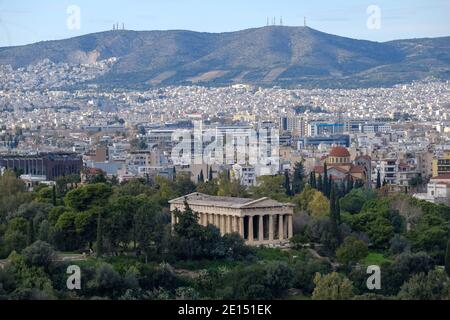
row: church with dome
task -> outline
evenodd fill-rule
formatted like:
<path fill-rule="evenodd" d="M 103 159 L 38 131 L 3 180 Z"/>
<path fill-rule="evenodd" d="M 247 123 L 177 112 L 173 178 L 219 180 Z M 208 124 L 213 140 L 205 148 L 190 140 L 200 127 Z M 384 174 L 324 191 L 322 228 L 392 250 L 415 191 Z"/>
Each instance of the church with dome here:
<path fill-rule="evenodd" d="M 352 180 L 355 182 L 359 182 L 363 184 L 367 187 L 370 187 L 371 181 L 371 158 L 368 156 L 358 156 L 352 161 L 350 153 L 345 147 L 337 146 L 331 149 L 328 155 L 321 159 L 321 165 L 314 167 L 314 170 L 316 177 L 324 175 L 324 163 L 327 163 L 327 171 L 328 177 L 338 184 L 343 182 Z"/>

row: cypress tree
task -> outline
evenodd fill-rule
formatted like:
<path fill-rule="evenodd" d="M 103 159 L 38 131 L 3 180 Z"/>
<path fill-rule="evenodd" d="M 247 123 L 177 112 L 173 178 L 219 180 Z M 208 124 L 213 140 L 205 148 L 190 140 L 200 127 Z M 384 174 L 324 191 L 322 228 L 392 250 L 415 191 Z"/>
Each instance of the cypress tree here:
<path fill-rule="evenodd" d="M 56 191 L 56 187 L 57 186 L 53 185 L 52 190 L 52 202 L 53 206 L 57 206 L 57 200 Z"/>
<path fill-rule="evenodd" d="M 448 240 L 447 245 L 445 259 L 445 270 L 448 276 L 450 277 L 450 240 Z"/>
<path fill-rule="evenodd" d="M 353 177 L 350 175 L 348 178 L 348 184 L 347 189 L 348 193 L 353 190 L 354 184 Z"/>
<path fill-rule="evenodd" d="M 338 224 L 338 226 L 341 222 L 341 216 L 340 201 L 340 197 L 336 197 L 335 212 L 336 220 Z"/>
<path fill-rule="evenodd" d="M 288 170 L 285 170 L 284 175 L 284 182 L 285 192 L 287 196 L 291 196 L 292 194 L 290 183 L 289 172 Z"/>
<path fill-rule="evenodd" d="M 309 184 L 312 188 L 313 186 L 313 173 L 311 170 L 309 178 Z"/>
<path fill-rule="evenodd" d="M 339 244 L 340 240 L 339 239 L 339 231 L 338 226 L 339 226 L 337 210 L 336 204 L 337 205 L 336 191 L 334 186 L 332 186 L 330 193 L 330 202 L 329 200 L 330 206 L 330 210 L 329 208 L 330 214 L 330 218 L 332 226 L 332 231 L 335 237 L 337 243 Z"/>
<path fill-rule="evenodd" d="M 346 194 L 346 187 L 344 179 L 342 179 L 340 189 L 340 194 L 341 196 L 345 196 Z"/>
<path fill-rule="evenodd" d="M 377 170 L 377 178 L 376 185 L 376 189 L 380 189 L 381 187 L 381 175 L 380 170 Z"/>
<path fill-rule="evenodd" d="M 313 173 L 313 188 L 317 188 L 316 174 L 314 170 Z"/>
<path fill-rule="evenodd" d="M 323 183 L 323 192 L 328 198 L 330 195 L 328 176 L 327 164 L 325 161 L 323 167 L 324 172 Z"/>
<path fill-rule="evenodd" d="M 198 181 L 200 182 L 204 182 L 204 177 L 203 170 L 201 170 L 199 176 Z"/>
<path fill-rule="evenodd" d="M 335 207 L 336 203 L 336 199 L 335 188 L 332 188 L 331 192 L 330 193 L 329 206 L 330 204 L 330 216 L 333 221 L 335 217 L 336 208 Z"/>
<path fill-rule="evenodd" d="M 304 181 L 304 170 L 303 163 L 301 162 L 296 162 L 294 169 L 293 179 L 292 186 L 292 194 L 297 194 L 301 192 L 303 187 Z"/>
<path fill-rule="evenodd" d="M 208 180 L 211 181 L 213 180 L 213 175 L 212 166 L 210 166 L 209 169 Z"/>
<path fill-rule="evenodd" d="M 97 226 L 97 230 L 96 249 L 96 253 L 97 257 L 101 257 L 103 254 L 103 225 L 102 214 L 100 210 L 98 214 Z"/>
<path fill-rule="evenodd" d="M 327 186 L 328 197 L 330 196 L 331 190 L 331 189 L 335 187 L 335 185 L 332 178 L 332 175 L 330 175 L 328 179 L 328 188 Z M 335 192 L 336 193 L 337 193 L 336 189 Z"/>
<path fill-rule="evenodd" d="M 322 190 L 323 192 L 322 177 L 319 173 L 317 184 L 317 190 L 322 192 Z"/>

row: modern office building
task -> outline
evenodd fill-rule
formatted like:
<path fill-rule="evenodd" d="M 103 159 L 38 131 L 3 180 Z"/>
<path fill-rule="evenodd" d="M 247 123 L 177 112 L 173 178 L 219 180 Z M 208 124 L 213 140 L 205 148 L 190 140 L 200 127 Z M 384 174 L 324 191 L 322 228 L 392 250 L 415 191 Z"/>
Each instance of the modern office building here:
<path fill-rule="evenodd" d="M 74 174 L 80 174 L 83 166 L 82 156 L 73 153 L 55 152 L 51 153 L 40 153 L 33 155 L 28 155 L 6 154 L 0 155 L 0 167 L 14 171 L 20 174 L 36 176 L 45 176 L 47 180 L 54 180 L 59 177 Z"/>

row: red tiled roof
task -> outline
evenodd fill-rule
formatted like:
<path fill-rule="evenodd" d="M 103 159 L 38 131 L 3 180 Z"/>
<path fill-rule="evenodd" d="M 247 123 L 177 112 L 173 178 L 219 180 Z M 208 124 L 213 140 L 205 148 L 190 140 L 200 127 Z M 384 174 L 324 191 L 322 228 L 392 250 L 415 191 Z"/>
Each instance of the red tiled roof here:
<path fill-rule="evenodd" d="M 352 166 L 350 169 L 350 173 L 364 173 L 364 167 L 362 166 Z"/>
<path fill-rule="evenodd" d="M 431 178 L 431 180 L 445 180 L 449 179 L 450 181 L 450 173 L 445 173 L 447 174 L 441 174 L 435 177 Z"/>
<path fill-rule="evenodd" d="M 89 174 L 102 174 L 103 172 L 103 170 L 97 168 L 85 167 L 83 171 L 84 173 Z"/>
<path fill-rule="evenodd" d="M 332 148 L 329 154 L 329 156 L 334 157 L 350 157 L 350 155 L 349 151 L 345 148 L 341 146 L 337 146 Z"/>

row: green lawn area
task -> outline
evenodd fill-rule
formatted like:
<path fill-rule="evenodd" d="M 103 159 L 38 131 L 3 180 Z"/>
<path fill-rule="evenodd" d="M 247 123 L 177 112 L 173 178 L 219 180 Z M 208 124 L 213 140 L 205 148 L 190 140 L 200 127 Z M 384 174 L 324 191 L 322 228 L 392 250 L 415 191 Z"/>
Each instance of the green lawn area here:
<path fill-rule="evenodd" d="M 391 260 L 385 257 L 382 253 L 375 252 L 371 252 L 361 261 L 366 265 L 380 265 L 386 262 L 392 261 Z"/>
<path fill-rule="evenodd" d="M 231 269 L 236 267 L 241 264 L 246 264 L 246 262 L 242 261 L 220 260 L 208 260 L 205 259 L 201 260 L 181 260 L 173 263 L 173 267 L 177 269 L 182 269 L 194 271 L 198 270 L 209 269 L 217 269 L 220 267 L 226 267 Z"/>

